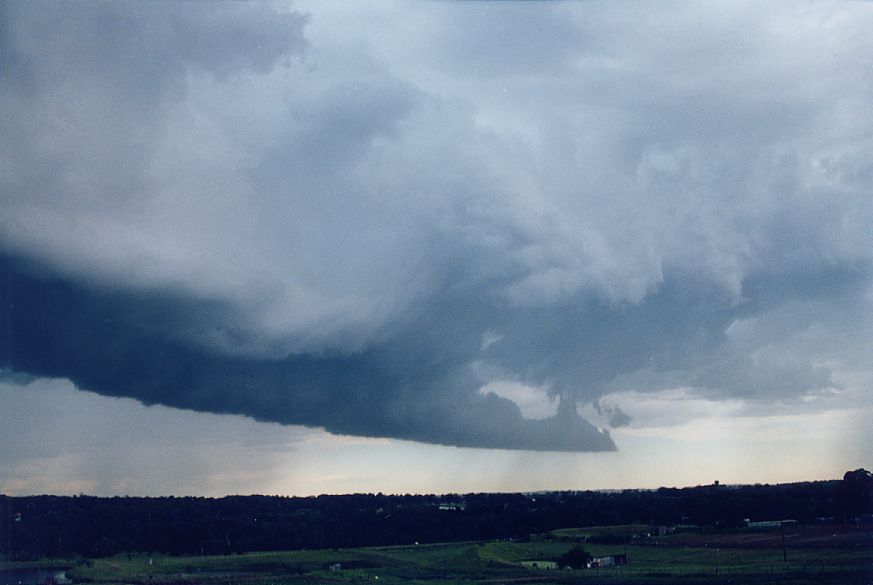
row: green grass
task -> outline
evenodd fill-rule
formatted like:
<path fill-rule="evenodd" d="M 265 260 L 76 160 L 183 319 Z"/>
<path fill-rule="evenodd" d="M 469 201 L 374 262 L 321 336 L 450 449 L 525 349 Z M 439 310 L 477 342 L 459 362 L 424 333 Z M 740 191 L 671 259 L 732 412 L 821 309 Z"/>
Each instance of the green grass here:
<path fill-rule="evenodd" d="M 52 569 L 63 570 L 73 566 L 78 561 L 75 559 L 67 559 L 59 558 L 57 559 L 42 559 L 34 561 L 0 561 L 0 571 L 6 570 L 25 569 Z"/>
<path fill-rule="evenodd" d="M 661 545 L 585 544 L 585 548 L 595 557 L 628 552 L 629 567 L 573 571 L 547 570 L 530 566 L 530 561 L 553 561 L 576 544 L 569 542 L 484 542 L 329 550 L 249 553 L 229 556 L 186 557 L 122 555 L 81 564 L 68 571 L 69 575 L 104 585 L 112 583 L 155 584 L 179 583 L 212 585 L 237 582 L 277 585 L 309 583 L 372 583 L 380 585 L 402 585 L 455 583 L 486 584 L 505 582 L 568 585 L 572 583 L 646 583 L 695 585 L 699 583 L 769 583 L 773 585 L 823 585 L 827 583 L 865 583 L 873 565 L 873 551 L 870 547 L 844 548 L 797 548 L 788 550 L 788 564 L 783 562 L 781 548 L 754 549 L 668 546 L 669 538 L 648 540 Z M 573 534 L 602 533 L 600 527 L 576 529 Z M 342 571 L 332 572 L 327 568 L 334 563 L 342 563 Z M 622 527 L 629 532 L 638 527 Z"/>

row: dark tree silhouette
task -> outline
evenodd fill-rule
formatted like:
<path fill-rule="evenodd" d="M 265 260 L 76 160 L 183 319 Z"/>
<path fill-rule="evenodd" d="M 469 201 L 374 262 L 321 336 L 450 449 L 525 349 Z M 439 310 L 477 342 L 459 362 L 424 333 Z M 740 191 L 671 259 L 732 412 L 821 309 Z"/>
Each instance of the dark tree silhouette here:
<path fill-rule="evenodd" d="M 591 558 L 591 556 L 583 546 L 575 546 L 558 558 L 557 563 L 559 567 L 564 568 L 582 569 L 586 567 L 588 562 Z"/>
<path fill-rule="evenodd" d="M 873 513 L 873 479 L 867 470 L 849 471 L 842 480 L 776 485 L 730 486 L 707 486 L 614 492 L 572 491 L 529 494 L 490 494 L 397 496 L 366 494 L 310 497 L 234 496 L 216 499 L 195 497 L 131 498 L 64 497 L 58 496 L 0 497 L 0 559 L 25 560 L 46 557 L 100 557 L 125 552 L 147 552 L 177 554 L 222 554 L 256 551 L 369 546 L 507 538 L 524 539 L 559 528 L 601 525 L 638 524 L 660 525 L 687 524 L 729 527 L 743 525 L 743 520 L 796 519 L 799 523 L 844 522 L 869 522 Z M 596 536 L 599 542 L 619 544 L 633 537 L 623 532 Z"/>

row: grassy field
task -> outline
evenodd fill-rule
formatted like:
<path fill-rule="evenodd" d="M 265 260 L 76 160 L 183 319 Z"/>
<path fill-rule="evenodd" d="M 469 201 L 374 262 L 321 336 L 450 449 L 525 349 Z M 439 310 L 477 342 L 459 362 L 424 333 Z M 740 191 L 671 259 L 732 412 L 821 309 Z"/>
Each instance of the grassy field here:
<path fill-rule="evenodd" d="M 34 561 L 0 561 L 0 571 L 25 569 L 23 570 L 48 569 L 53 569 L 64 570 L 74 565 L 78 561 L 75 559 L 53 558 L 51 559 L 42 559 Z"/>
<path fill-rule="evenodd" d="M 687 585 L 725 583 L 767 583 L 775 585 L 873 584 L 873 532 L 858 533 L 852 546 L 839 539 L 841 546 L 827 546 L 826 541 L 816 546 L 788 547 L 788 562 L 784 562 L 782 547 L 711 546 L 709 541 L 719 543 L 744 542 L 738 530 L 733 542 L 725 532 L 702 534 L 692 546 L 670 537 L 647 538 L 645 544 L 613 545 L 584 543 L 585 547 L 594 557 L 626 552 L 629 566 L 598 569 L 564 570 L 545 568 L 578 543 L 565 541 L 459 543 L 397 547 L 253 553 L 227 556 L 182 557 L 126 555 L 80 562 L 67 573 L 74 578 L 103 584 L 124 583 L 145 585 L 247 583 L 276 585 L 313 583 L 448 584 L 540 583 L 544 584 L 599 583 L 679 583 Z M 555 538 L 598 533 L 597 527 L 555 532 Z"/>

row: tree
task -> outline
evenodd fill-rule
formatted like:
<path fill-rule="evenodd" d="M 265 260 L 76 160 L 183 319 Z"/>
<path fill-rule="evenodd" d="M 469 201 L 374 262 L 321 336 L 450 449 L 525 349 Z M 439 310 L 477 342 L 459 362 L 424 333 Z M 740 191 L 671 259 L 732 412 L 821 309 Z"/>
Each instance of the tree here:
<path fill-rule="evenodd" d="M 869 514 L 873 509 L 873 474 L 865 469 L 861 468 L 856 470 L 845 473 L 842 484 L 842 490 L 846 508 L 845 512 L 851 514 Z"/>
<path fill-rule="evenodd" d="M 583 546 L 576 546 L 571 549 L 559 557 L 557 561 L 558 566 L 562 568 L 571 567 L 569 568 L 578 569 L 585 568 L 588 562 L 591 558 L 591 555 L 587 552 Z"/>
<path fill-rule="evenodd" d="M 860 468 L 853 471 L 849 471 L 844 474 L 843 481 L 848 485 L 855 487 L 865 487 L 869 488 L 873 483 L 873 473 L 863 468 Z"/>

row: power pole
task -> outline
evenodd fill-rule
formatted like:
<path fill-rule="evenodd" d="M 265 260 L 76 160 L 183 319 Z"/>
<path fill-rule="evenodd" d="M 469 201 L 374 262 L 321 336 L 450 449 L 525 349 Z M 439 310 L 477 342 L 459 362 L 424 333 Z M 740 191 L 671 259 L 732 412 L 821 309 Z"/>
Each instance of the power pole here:
<path fill-rule="evenodd" d="M 782 540 L 783 556 L 783 562 L 787 564 L 787 554 L 785 536 L 784 526 L 784 522 L 780 521 L 781 535 Z"/>

